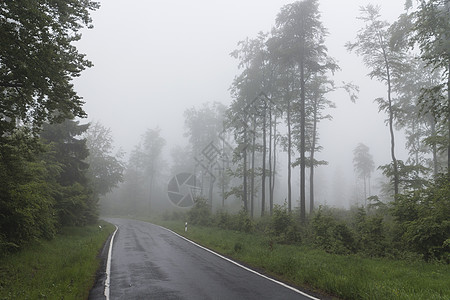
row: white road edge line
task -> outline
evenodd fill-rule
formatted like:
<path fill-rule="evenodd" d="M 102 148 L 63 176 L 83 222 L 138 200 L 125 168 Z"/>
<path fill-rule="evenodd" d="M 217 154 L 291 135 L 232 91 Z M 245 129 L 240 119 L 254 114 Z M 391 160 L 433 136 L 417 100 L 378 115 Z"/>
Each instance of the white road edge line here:
<path fill-rule="evenodd" d="M 112 248 L 115 235 L 118 230 L 117 224 L 116 226 L 115 224 L 116 229 L 112 235 L 109 247 L 107 260 L 106 271 L 105 287 L 104 291 L 104 295 L 106 298 L 106 300 L 109 300 L 110 294 L 110 278 L 111 260 Z"/>
<path fill-rule="evenodd" d="M 231 263 L 235 264 L 235 265 L 244 269 L 259 276 L 269 280 L 273 282 L 291 290 L 306 297 L 308 297 L 313 300 L 321 300 L 318 298 L 316 298 L 297 289 L 282 282 L 276 280 L 260 273 L 254 270 L 244 266 L 232 260 L 213 251 L 194 242 L 190 240 L 185 237 L 180 235 L 173 231 L 164 227 L 157 225 L 155 226 L 157 226 L 168 231 L 185 240 L 200 248 L 209 252 Z"/>

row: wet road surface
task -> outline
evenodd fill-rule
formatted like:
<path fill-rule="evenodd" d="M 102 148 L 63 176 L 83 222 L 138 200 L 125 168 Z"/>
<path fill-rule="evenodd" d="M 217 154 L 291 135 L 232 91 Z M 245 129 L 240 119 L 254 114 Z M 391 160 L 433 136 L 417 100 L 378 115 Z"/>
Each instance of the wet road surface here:
<path fill-rule="evenodd" d="M 255 274 L 217 256 L 185 240 L 164 228 L 148 223 L 139 221 L 122 219 L 108 219 L 107 221 L 118 226 L 112 250 L 110 286 L 110 299 L 259 299 L 312 299 Z"/>

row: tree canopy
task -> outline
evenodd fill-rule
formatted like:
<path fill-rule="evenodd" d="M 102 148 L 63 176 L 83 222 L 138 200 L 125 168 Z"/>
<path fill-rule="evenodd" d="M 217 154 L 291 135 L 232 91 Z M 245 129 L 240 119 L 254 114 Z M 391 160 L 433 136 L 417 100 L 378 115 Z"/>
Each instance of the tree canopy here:
<path fill-rule="evenodd" d="M 86 68 L 92 66 L 91 62 L 86 59 L 84 54 L 79 53 L 73 43 L 81 38 L 80 29 L 86 26 L 91 27 L 90 11 L 99 8 L 98 2 L 87 0 L 57 0 L 53 1 L 39 0 L 26 0 L 22 1 L 1 1 L 0 6 L 0 137 L 5 134 L 10 134 L 18 125 L 23 124 L 37 132 L 44 122 L 61 121 L 68 117 L 74 116 L 85 117 L 82 98 L 76 93 L 71 82 L 73 78 L 78 76 Z"/>

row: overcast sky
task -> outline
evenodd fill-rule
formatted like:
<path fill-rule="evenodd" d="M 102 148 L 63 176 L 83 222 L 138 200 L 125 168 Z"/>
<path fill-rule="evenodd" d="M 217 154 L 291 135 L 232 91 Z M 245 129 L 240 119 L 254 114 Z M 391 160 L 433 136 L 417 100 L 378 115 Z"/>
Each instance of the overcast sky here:
<path fill-rule="evenodd" d="M 135 146 L 147 128 L 160 127 L 169 149 L 174 144 L 186 144 L 183 135 L 184 110 L 193 106 L 199 107 L 203 102 L 218 101 L 228 105 L 231 101 L 229 88 L 237 71 L 237 61 L 229 55 L 236 47 L 238 41 L 256 36 L 259 31 L 270 31 L 282 6 L 293 1 L 275 0 L 189 0 L 158 1 L 154 0 L 103 0 L 100 9 L 92 14 L 94 29 L 84 30 L 82 40 L 76 45 L 94 63 L 94 67 L 83 72 L 82 76 L 75 81 L 77 90 L 86 102 L 85 109 L 89 116 L 88 121 L 99 121 L 113 131 L 115 142 L 128 152 Z M 359 141 L 369 145 L 377 166 L 389 162 L 389 132 L 383 121 L 387 117 L 379 112 L 372 99 L 385 96 L 385 87 L 365 76 L 369 72 L 355 54 L 346 52 L 344 45 L 347 41 L 353 41 L 361 24 L 356 18 L 359 14 L 359 7 L 369 3 L 381 5 L 383 17 L 392 22 L 403 10 L 404 0 L 347 0 L 343 1 L 322 0 L 319 7 L 323 23 L 329 30 L 327 41 L 329 55 L 337 59 L 342 70 L 334 78 L 337 83 L 343 81 L 352 82 L 360 86 L 360 98 L 356 104 L 351 104 L 345 93 L 337 92 L 329 96 L 339 107 L 332 112 L 335 120 L 320 124 L 321 143 L 325 148 L 319 159 L 330 160 L 330 167 L 352 170 L 352 152 Z M 399 159 L 406 159 L 400 155 Z"/>

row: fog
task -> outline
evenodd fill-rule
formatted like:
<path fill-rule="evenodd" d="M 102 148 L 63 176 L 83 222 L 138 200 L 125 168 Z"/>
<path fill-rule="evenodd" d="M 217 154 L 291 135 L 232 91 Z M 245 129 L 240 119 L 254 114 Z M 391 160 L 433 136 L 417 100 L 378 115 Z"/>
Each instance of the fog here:
<path fill-rule="evenodd" d="M 238 61 L 229 55 L 241 39 L 256 37 L 259 31 L 268 32 L 274 26 L 276 16 L 282 6 L 293 1 L 254 0 L 208 1 L 204 0 L 180 1 L 109 0 L 101 1 L 101 8 L 92 14 L 94 28 L 83 32 L 83 36 L 77 46 L 95 66 L 87 70 L 75 82 L 76 90 L 86 103 L 84 108 L 88 115 L 87 121 L 98 121 L 112 130 L 115 144 L 129 154 L 138 142 L 146 129 L 159 127 L 166 141 L 165 156 L 168 160 L 170 151 L 175 145 L 185 146 L 183 111 L 192 107 L 200 107 L 202 103 L 216 101 L 229 105 L 231 101 L 229 88 L 238 71 Z M 403 10 L 404 1 L 372 1 L 354 0 L 346 1 L 322 0 L 319 7 L 322 14 L 322 21 L 329 32 L 327 40 L 328 54 L 336 59 L 341 69 L 333 78 L 338 85 L 341 81 L 352 82 L 360 87 L 359 99 L 353 104 L 346 93 L 339 90 L 329 94 L 328 98 L 336 103 L 337 108 L 330 111 L 333 121 L 324 121 L 319 124 L 320 143 L 324 147 L 316 159 L 329 161 L 329 165 L 317 168 L 317 203 L 348 207 L 350 195 L 338 196 L 340 188 L 347 195 L 355 181 L 352 162 L 354 149 L 358 143 L 364 143 L 369 147 L 376 166 L 390 163 L 389 132 L 385 124 L 386 114 L 379 111 L 373 100 L 378 97 L 385 97 L 386 89 L 382 84 L 367 77 L 368 70 L 364 66 L 361 58 L 345 50 L 344 43 L 355 40 L 356 32 L 363 25 L 357 18 L 360 6 L 370 3 L 381 5 L 383 18 L 392 22 Z M 397 133 L 397 159 L 407 159 L 401 134 Z M 298 178 L 294 177 L 293 192 L 298 190 Z"/>

